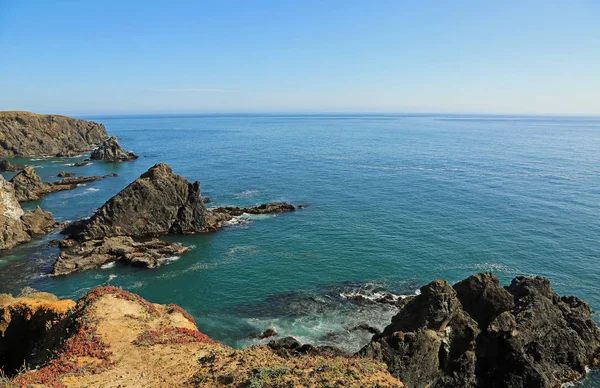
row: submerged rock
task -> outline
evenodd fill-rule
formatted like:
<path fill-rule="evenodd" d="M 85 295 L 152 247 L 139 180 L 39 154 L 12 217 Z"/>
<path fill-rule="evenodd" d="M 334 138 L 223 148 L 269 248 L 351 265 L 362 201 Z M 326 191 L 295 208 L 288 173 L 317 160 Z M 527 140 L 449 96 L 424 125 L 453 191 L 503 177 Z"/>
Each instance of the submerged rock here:
<path fill-rule="evenodd" d="M 13 186 L 0 175 L 0 250 L 11 248 L 19 244 L 27 242 L 34 236 L 43 234 L 58 226 L 51 213 L 43 211 L 39 206 L 32 212 L 24 212 L 17 200 Z"/>
<path fill-rule="evenodd" d="M 7 160 L 1 160 L 0 163 L 0 171 L 5 172 L 17 172 L 23 170 L 25 167 L 25 165 L 15 165 L 10 162 Z"/>
<path fill-rule="evenodd" d="M 75 173 L 71 172 L 62 171 L 58 173 L 57 176 L 62 178 L 71 177 L 75 176 Z"/>
<path fill-rule="evenodd" d="M 119 162 L 133 160 L 139 158 L 131 151 L 125 151 L 120 145 L 117 140 L 116 136 L 112 136 L 106 140 L 96 149 L 92 153 L 90 157 L 91 160 L 102 160 L 112 162 Z"/>
<path fill-rule="evenodd" d="M 0 112 L 0 156 L 8 157 L 19 156 L 54 156 L 61 155 L 72 156 L 91 150 L 95 144 L 100 144 L 108 137 L 104 126 L 98 123 L 57 115 L 43 115 L 26 112 L 12 111 L 14 112 Z"/>
<path fill-rule="evenodd" d="M 507 289 L 500 287 L 497 277 L 489 273 L 475 275 L 451 287 L 446 281 L 435 281 L 421 288 L 421 294 L 408 301 L 381 335 L 377 335 L 359 353 L 385 362 L 390 372 L 411 387 L 556 387 L 583 377 L 587 366 L 597 363 L 600 349 L 600 331 L 592 319 L 589 305 L 574 297 L 559 297 L 551 288 L 548 280 L 541 277 L 532 278 L 516 277 Z"/>
<path fill-rule="evenodd" d="M 71 165 L 75 167 L 80 167 L 88 165 L 90 163 L 87 161 L 83 161 L 81 162 L 76 162 Z"/>
<path fill-rule="evenodd" d="M 109 263 L 120 261 L 151 268 L 159 265 L 166 259 L 183 253 L 189 249 L 177 243 L 172 243 L 156 239 L 137 241 L 130 237 L 118 236 L 86 241 L 78 245 L 74 245 L 60 253 L 53 266 L 52 275 L 63 275 L 78 271 L 96 268 Z M 73 245 L 65 242 L 61 246 Z"/>

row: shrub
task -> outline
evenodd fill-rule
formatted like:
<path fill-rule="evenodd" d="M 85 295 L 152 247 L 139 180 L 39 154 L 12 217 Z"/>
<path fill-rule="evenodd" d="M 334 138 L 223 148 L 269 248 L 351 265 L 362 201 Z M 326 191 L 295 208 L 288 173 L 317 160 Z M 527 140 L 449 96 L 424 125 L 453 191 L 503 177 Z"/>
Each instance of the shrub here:
<path fill-rule="evenodd" d="M 151 346 L 159 344 L 176 344 L 197 342 L 202 343 L 209 343 L 211 344 L 218 343 L 199 331 L 185 328 L 175 328 L 169 327 L 158 331 L 152 330 L 148 330 L 139 335 L 137 339 L 133 341 L 134 344 L 140 346 Z"/>

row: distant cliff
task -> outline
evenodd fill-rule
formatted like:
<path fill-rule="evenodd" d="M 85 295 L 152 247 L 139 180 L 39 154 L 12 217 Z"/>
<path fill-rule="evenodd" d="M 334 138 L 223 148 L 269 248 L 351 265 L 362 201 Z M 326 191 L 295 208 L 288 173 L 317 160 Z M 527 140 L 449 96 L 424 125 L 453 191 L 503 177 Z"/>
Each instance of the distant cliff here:
<path fill-rule="evenodd" d="M 13 111 L 15 112 L 0 112 L 0 157 L 29 156 L 71 156 L 93 149 L 95 145 L 101 144 L 108 137 L 104 125 L 89 121 L 57 115 L 43 115 L 27 112 Z"/>

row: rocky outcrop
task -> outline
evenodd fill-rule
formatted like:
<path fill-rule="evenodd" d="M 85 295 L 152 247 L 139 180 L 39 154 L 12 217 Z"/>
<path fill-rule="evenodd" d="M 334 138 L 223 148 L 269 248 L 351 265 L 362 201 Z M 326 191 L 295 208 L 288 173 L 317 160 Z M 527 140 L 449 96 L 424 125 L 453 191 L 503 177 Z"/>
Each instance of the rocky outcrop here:
<path fill-rule="evenodd" d="M 179 244 L 153 239 L 146 241 L 136 241 L 130 237 L 121 236 L 117 237 L 107 237 L 102 239 L 85 241 L 79 245 L 73 245 L 60 253 L 53 266 L 52 275 L 65 275 L 73 272 L 97 268 L 110 263 L 118 261 L 151 268 L 156 267 L 166 260 L 182 254 L 189 249 Z M 66 242 L 63 246 L 70 245 Z"/>
<path fill-rule="evenodd" d="M 207 220 L 211 230 L 219 230 L 226 222 L 230 221 L 236 217 L 239 217 L 245 214 L 252 214 L 257 215 L 272 214 L 295 211 L 296 209 L 293 205 L 286 203 L 271 203 L 267 204 L 262 204 L 257 206 L 241 208 L 239 207 L 220 207 L 208 209 Z"/>
<path fill-rule="evenodd" d="M 10 347 L 13 351 L 8 359 L 0 360 L 0 369 L 8 370 L 9 386 L 88 387 L 117 386 L 132 387 L 318 387 L 326 385 L 341 387 L 402 388 L 402 384 L 385 370 L 385 364 L 367 359 L 303 354 L 280 356 L 268 346 L 255 346 L 240 350 L 231 348 L 213 340 L 199 331 L 192 316 L 178 306 L 153 304 L 136 295 L 115 287 L 108 286 L 96 288 L 79 300 L 75 306 L 69 301 L 62 307 L 71 309 L 52 320 L 36 313 L 29 318 L 30 325 L 14 326 L 19 331 L 5 332 L 5 338 L 15 345 L 21 345 L 22 349 Z M 7 369 L 6 361 L 19 366 L 26 362 L 29 370 L 16 375 L 14 368 Z M 33 343 L 37 355 L 34 360 L 30 357 L 28 343 Z M 52 301 L 52 311 L 65 311 L 54 306 L 60 302 Z M 44 330 L 28 330 L 35 325 Z M 48 349 L 39 353 L 39 348 Z"/>
<path fill-rule="evenodd" d="M 116 174 L 109 174 L 102 176 L 80 177 L 68 177 L 53 183 L 43 182 L 32 167 L 26 166 L 21 172 L 13 177 L 10 182 L 14 185 L 16 197 L 19 202 L 24 202 L 38 200 L 42 199 L 46 195 L 54 192 L 75 189 L 78 184 L 85 183 L 112 176 L 116 176 Z"/>
<path fill-rule="evenodd" d="M 23 165 L 15 165 L 13 164 L 7 160 L 1 160 L 0 163 L 0 171 L 5 172 L 17 172 L 22 170 L 26 167 Z"/>
<path fill-rule="evenodd" d="M 168 234 L 187 234 L 205 232 L 211 229 L 206 220 L 207 211 L 202 202 L 199 182 L 191 183 L 181 176 L 174 174 L 168 165 L 161 163 L 152 167 L 124 189 L 108 201 L 90 218 L 66 230 L 77 240 L 89 240 L 115 236 L 152 237 Z"/>
<path fill-rule="evenodd" d="M 112 136 L 106 140 L 97 148 L 93 151 L 90 157 L 91 160 L 102 160 L 110 162 L 119 162 L 133 160 L 139 158 L 131 151 L 125 151 L 120 145 L 117 140 L 116 136 Z"/>
<path fill-rule="evenodd" d="M 57 115 L 43 115 L 26 112 L 0 112 L 0 156 L 6 157 L 23 156 L 72 156 L 91 150 L 96 145 L 101 143 L 108 137 L 104 126 L 98 123 Z"/>
<path fill-rule="evenodd" d="M 559 297 L 551 288 L 548 279 L 520 277 L 514 279 L 511 285 L 505 289 L 500 286 L 497 278 L 490 273 L 475 275 L 453 286 L 444 281 L 435 281 L 421 288 L 421 293 L 407 302 L 381 335 L 377 335 L 359 353 L 385 362 L 390 372 L 411 387 L 556 387 L 583 377 L 587 366 L 597 363 L 600 349 L 600 331 L 592 319 L 592 313 L 588 304 L 574 297 Z"/>
<path fill-rule="evenodd" d="M 58 173 L 57 176 L 62 178 L 71 177 L 75 176 L 75 173 L 72 172 L 62 171 Z"/>
<path fill-rule="evenodd" d="M 8 249 L 31 240 L 33 236 L 44 234 L 58 226 L 51 213 L 43 211 L 39 206 L 32 212 L 24 212 L 18 202 L 12 184 L 8 182 L 0 175 L 0 250 Z"/>

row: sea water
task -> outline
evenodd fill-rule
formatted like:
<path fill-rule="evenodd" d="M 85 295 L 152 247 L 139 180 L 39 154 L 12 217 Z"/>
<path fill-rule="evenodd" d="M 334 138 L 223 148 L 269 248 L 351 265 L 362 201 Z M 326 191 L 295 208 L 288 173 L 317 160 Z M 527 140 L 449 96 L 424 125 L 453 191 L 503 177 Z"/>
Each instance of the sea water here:
<path fill-rule="evenodd" d="M 230 346 L 241 347 L 261 342 L 252 335 L 273 327 L 281 336 L 291 335 L 306 343 L 334 345 L 353 352 L 369 341 L 370 333 L 351 329 L 363 323 L 382 329 L 396 312 L 393 307 L 367 302 L 388 291 L 400 296 L 415 294 L 420 286 L 436 278 L 456 282 L 476 272 L 493 271 L 506 286 L 514 276 L 535 274 L 549 277 L 556 292 L 580 296 L 598 310 L 600 306 L 600 118 L 427 115 L 254 115 L 204 115 L 85 117 L 105 124 L 109 135 L 116 135 L 123 146 L 142 156 L 135 161 L 115 164 L 95 161 L 81 168 L 70 165 L 87 157 L 16 159 L 12 162 L 33 164 L 44 181 L 55 181 L 57 173 L 64 170 L 83 175 L 119 174 L 24 205 L 29 210 L 40 204 L 60 221 L 76 220 L 87 216 L 154 164 L 166 161 L 178 175 L 201 182 L 203 195 L 211 198 L 210 206 L 245 206 L 283 201 L 307 206 L 297 212 L 270 216 L 248 217 L 215 233 L 192 236 L 170 236 L 166 238 L 193 248 L 188 253 L 172 258 L 160 268 L 147 269 L 118 264 L 64 277 L 48 277 L 57 249 L 46 246 L 56 235 L 50 235 L 0 255 L 0 292 L 17 293 L 26 286 L 74 299 L 100 285 L 117 285 L 157 303 L 178 303 L 196 318 L 200 330 Z M 591 387 L 600 383 L 594 376 L 584 383 Z"/>

